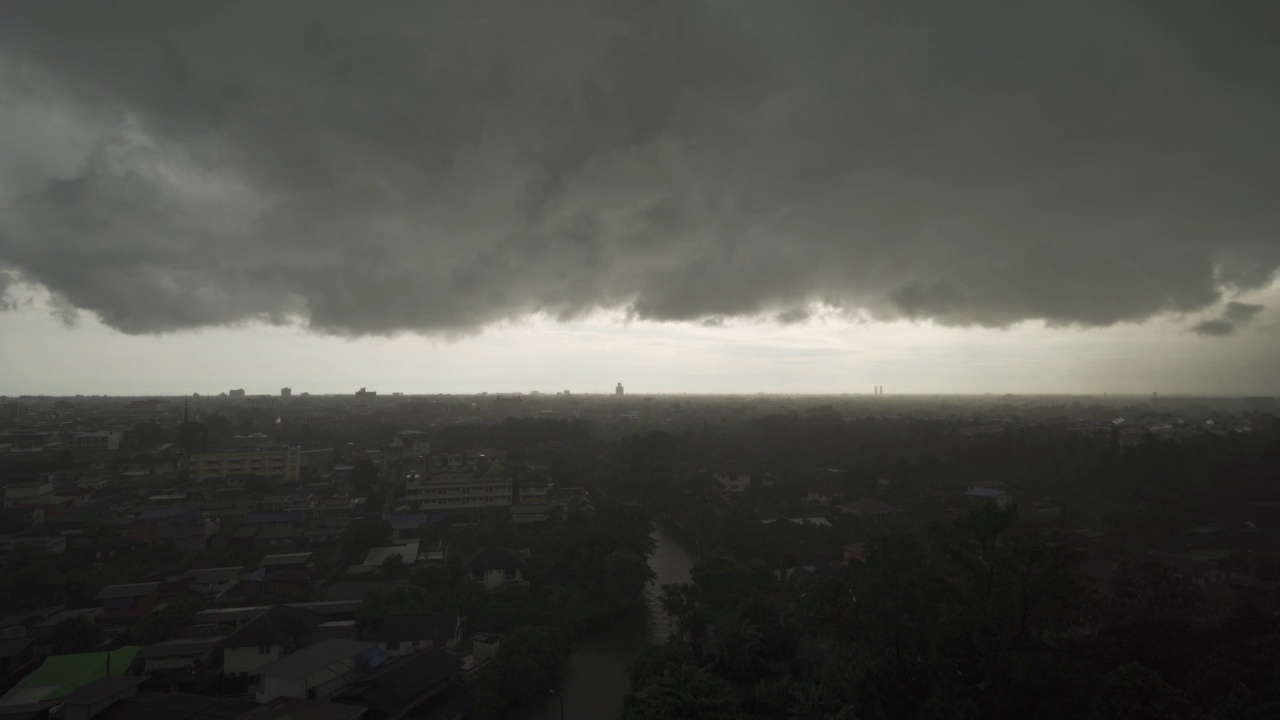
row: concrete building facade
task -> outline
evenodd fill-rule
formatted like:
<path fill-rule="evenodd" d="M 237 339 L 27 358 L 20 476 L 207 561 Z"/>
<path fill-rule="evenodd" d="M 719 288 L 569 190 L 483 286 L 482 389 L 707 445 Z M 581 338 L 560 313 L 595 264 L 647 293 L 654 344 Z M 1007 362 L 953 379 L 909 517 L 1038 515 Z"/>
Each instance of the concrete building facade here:
<path fill-rule="evenodd" d="M 256 475 L 278 480 L 292 481 L 299 479 L 300 467 L 300 448 L 296 446 L 288 446 L 276 449 L 238 452 L 208 453 L 193 455 L 190 460 L 190 471 L 191 479 L 197 482 L 220 479 L 236 475 Z"/>

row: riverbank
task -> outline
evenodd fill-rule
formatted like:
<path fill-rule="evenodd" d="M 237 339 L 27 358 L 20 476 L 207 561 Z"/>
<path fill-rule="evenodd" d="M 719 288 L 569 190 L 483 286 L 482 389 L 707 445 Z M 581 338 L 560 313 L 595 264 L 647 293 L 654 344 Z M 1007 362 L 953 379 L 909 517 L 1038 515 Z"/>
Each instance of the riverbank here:
<path fill-rule="evenodd" d="M 701 539 L 696 529 L 687 527 L 674 518 L 664 515 L 656 518 L 655 523 L 658 529 L 666 535 L 671 541 L 675 543 L 691 558 L 695 561 L 701 556 L 700 545 Z"/>
<path fill-rule="evenodd" d="M 565 720 L 611 720 L 621 713 L 625 696 L 630 688 L 628 668 L 649 645 L 665 642 L 670 632 L 669 622 L 661 608 L 660 599 L 662 585 L 688 582 L 693 556 L 662 522 L 655 522 L 652 536 L 655 542 L 654 552 L 649 558 L 649 565 L 656 577 L 645 589 L 645 604 L 606 632 L 591 636 L 575 644 L 568 661 L 562 695 Z M 518 717 L 512 716 L 509 720 L 530 720 L 534 718 L 559 717 L 559 700 L 556 704 Z"/>

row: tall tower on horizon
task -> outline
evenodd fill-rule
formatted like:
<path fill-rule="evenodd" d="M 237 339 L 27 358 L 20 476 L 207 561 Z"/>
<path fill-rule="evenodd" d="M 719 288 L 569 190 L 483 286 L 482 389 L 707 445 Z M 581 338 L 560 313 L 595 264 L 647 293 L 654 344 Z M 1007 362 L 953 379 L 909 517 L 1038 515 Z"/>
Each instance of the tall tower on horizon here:
<path fill-rule="evenodd" d="M 616 386 L 615 393 L 616 396 L 624 396 L 624 389 L 622 383 L 619 382 Z"/>

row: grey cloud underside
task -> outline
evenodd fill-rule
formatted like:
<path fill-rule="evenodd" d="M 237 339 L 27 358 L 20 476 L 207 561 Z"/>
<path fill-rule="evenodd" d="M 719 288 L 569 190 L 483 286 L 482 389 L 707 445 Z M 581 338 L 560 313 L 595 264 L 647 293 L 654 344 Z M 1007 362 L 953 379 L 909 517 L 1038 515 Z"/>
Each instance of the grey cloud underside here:
<path fill-rule="evenodd" d="M 1276 11 L 1268 4 L 1092 0 L 1060 4 L 1008 2 L 508 2 L 380 3 L 377 13 L 353 3 L 7 3 L 0 7 L 0 162 L 0 265 L 125 332 L 156 332 L 253 320 L 297 322 L 332 333 L 462 332 L 535 311 L 567 320 L 600 308 L 626 308 L 633 318 L 691 320 L 765 314 L 782 323 L 803 321 L 807 303 L 821 302 L 874 317 L 999 326 L 1030 318 L 1058 324 L 1102 325 L 1204 309 L 1272 281 L 1280 262 L 1276 132 L 1280 115 Z M 1229 308 L 1222 320 L 1232 327 L 1248 318 Z"/>
<path fill-rule="evenodd" d="M 1234 301 L 1229 301 L 1224 307 L 1220 316 L 1199 322 L 1192 326 L 1192 331 L 1205 337 L 1222 337 L 1233 335 L 1240 327 L 1249 323 L 1266 308 L 1260 304 L 1251 304 Z"/>

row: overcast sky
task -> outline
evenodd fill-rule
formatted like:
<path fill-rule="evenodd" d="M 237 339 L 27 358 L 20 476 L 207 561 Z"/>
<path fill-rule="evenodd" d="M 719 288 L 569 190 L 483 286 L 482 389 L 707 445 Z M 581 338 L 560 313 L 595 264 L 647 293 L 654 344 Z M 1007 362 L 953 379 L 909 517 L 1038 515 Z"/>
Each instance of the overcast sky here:
<path fill-rule="evenodd" d="M 1031 3 L 1011 0 L 812 0 L 387 2 L 370 9 L 352 2 L 13 2 L 0 3 L 0 393 L 188 393 L 226 390 L 348 392 L 362 385 L 388 392 L 609 390 L 615 381 L 648 392 L 864 392 L 877 383 L 905 392 L 1280 392 L 1280 4 L 1263 0 L 1079 0 Z"/>

